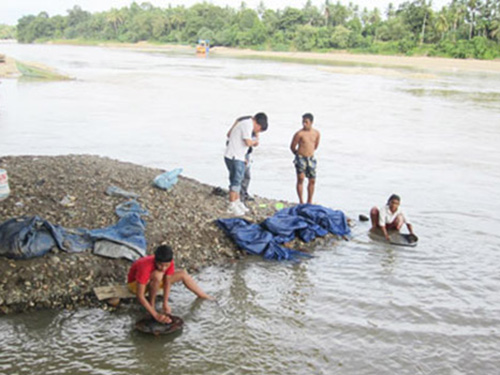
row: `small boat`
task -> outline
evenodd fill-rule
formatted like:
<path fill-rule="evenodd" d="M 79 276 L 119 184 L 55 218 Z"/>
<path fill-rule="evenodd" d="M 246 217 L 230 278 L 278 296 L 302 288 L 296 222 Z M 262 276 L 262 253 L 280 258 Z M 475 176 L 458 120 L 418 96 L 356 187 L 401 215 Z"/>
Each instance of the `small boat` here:
<path fill-rule="evenodd" d="M 210 44 L 209 40 L 204 40 L 200 39 L 196 48 L 196 53 L 199 55 L 205 55 L 205 56 L 209 54 Z"/>

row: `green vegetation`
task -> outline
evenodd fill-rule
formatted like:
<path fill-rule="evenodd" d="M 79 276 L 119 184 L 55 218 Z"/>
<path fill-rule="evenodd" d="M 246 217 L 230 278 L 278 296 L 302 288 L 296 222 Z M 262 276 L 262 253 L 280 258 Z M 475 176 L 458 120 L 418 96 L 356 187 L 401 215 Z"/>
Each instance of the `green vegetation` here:
<path fill-rule="evenodd" d="M 15 39 L 16 37 L 16 27 L 2 24 L 0 24 L 0 40 L 11 39 Z"/>
<path fill-rule="evenodd" d="M 57 39 L 96 41 L 140 42 L 189 44 L 196 43 L 198 39 L 210 39 L 212 45 L 253 48 L 259 50 L 292 51 L 325 51 L 335 49 L 346 49 L 362 53 L 443 56 L 462 58 L 494 59 L 500 57 L 500 2 L 496 0 L 453 0 L 439 11 L 431 9 L 431 0 L 414 0 L 403 3 L 396 9 L 391 2 L 383 14 L 378 8 L 361 10 L 351 3 L 346 7 L 339 2 L 332 3 L 326 0 L 324 6 L 316 7 L 309 0 L 302 9 L 288 7 L 282 10 L 266 9 L 263 3 L 255 10 L 247 8 L 243 2 L 238 9 L 201 3 L 188 8 L 181 6 L 163 8 L 155 7 L 147 2 L 139 4 L 134 2 L 130 6 L 92 14 L 76 6 L 69 10 L 67 16 L 49 16 L 46 12 L 22 17 L 17 24 L 17 37 L 19 42 L 27 43 Z"/>
<path fill-rule="evenodd" d="M 36 66 L 29 64 L 16 61 L 16 65 L 23 78 L 35 79 L 40 80 L 69 80 L 70 78 L 50 70 L 50 69 L 44 67 Z"/>
<path fill-rule="evenodd" d="M 498 109 L 500 102 L 500 93 L 488 91 L 466 91 L 443 89 L 432 89 L 416 88 L 414 89 L 407 89 L 402 91 L 418 97 L 433 97 L 442 98 L 459 103 L 461 105 L 472 104 L 475 106 L 479 106 L 487 108 Z"/>

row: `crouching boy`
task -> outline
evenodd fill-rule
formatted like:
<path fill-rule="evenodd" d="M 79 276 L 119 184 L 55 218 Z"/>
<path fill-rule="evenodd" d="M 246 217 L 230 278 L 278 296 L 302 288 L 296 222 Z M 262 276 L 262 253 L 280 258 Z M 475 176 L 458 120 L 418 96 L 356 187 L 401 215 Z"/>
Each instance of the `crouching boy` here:
<path fill-rule="evenodd" d="M 177 282 L 182 281 L 185 286 L 197 296 L 204 299 L 214 299 L 205 293 L 185 270 L 180 270 L 176 271 L 173 258 L 173 252 L 170 246 L 164 245 L 160 245 L 156 250 L 154 255 L 144 257 L 134 262 L 131 267 L 128 274 L 128 287 L 136 296 L 141 305 L 150 313 L 155 320 L 162 323 L 170 323 L 171 319 L 166 315 L 171 313 L 171 309 L 168 303 L 171 285 Z M 163 313 L 157 312 L 155 306 L 156 297 L 161 287 L 163 290 Z M 149 292 L 149 301 L 146 297 L 146 292 Z"/>

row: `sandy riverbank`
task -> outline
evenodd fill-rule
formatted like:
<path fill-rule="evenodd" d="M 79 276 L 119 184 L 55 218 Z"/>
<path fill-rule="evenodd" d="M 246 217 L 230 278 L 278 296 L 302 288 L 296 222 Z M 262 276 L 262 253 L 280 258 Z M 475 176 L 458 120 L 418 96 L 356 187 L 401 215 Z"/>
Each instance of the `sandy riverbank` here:
<path fill-rule="evenodd" d="M 466 72 L 489 73 L 500 74 L 500 60 L 452 59 L 448 58 L 426 57 L 390 56 L 381 55 L 355 54 L 338 51 L 324 53 L 306 52 L 284 52 L 262 51 L 221 47 L 214 47 L 210 54 L 214 56 L 237 58 L 271 60 L 288 62 L 314 64 L 339 67 L 354 66 L 362 68 L 374 68 L 411 69 L 416 71 L 454 73 Z M 110 43 L 98 43 L 98 47 L 128 49 L 155 52 L 179 52 L 195 54 L 195 48 L 187 45 L 155 44 L 147 42 L 131 43 Z M 14 61 L 8 57 L 8 64 L 0 64 L 0 77 L 11 77 L 19 74 Z M 48 42 L 47 44 L 76 44 L 71 41 Z M 83 45 L 79 41 L 77 45 Z"/>
<path fill-rule="evenodd" d="M 13 58 L 6 56 L 4 56 L 3 58 L 4 62 L 0 62 L 0 78 L 14 78 L 20 76 L 20 73 Z"/>
<path fill-rule="evenodd" d="M 41 80 L 68 80 L 72 78 L 61 74 L 49 67 L 39 63 L 33 62 L 20 62 L 8 56 L 2 55 L 0 49 L 0 78 L 16 78 L 23 77 Z"/>
<path fill-rule="evenodd" d="M 115 207 L 128 199 L 104 194 L 110 184 L 141 195 L 138 200 L 150 214 L 145 218 L 148 253 L 152 253 L 158 244 L 167 243 L 174 247 L 176 266 L 194 272 L 203 267 L 236 260 L 246 255 L 215 225 L 215 219 L 227 216 L 227 192 L 182 176 L 173 191 L 167 192 L 152 186 L 153 178 L 164 171 L 101 157 L 84 155 L 55 156 L 38 156 L 0 157 L 0 167 L 8 171 L 11 194 L 6 200 L 0 202 L 0 223 L 14 217 L 37 215 L 53 223 L 69 228 L 101 228 L 116 223 Z M 106 306 L 98 302 L 93 292 L 94 287 L 124 283 L 131 263 L 125 260 L 112 260 L 88 253 L 69 254 L 55 249 L 44 256 L 27 260 L 11 260 L 0 256 L 0 314 L 36 308 L 73 308 L 77 306 Z M 251 213 L 245 217 L 257 223 L 275 213 L 277 201 L 256 197 L 255 202 L 249 202 Z M 64 205 L 60 203 L 66 195 L 74 197 L 74 205 Z M 307 245 L 295 243 L 293 247 L 308 250 L 314 247 L 315 242 Z M 317 239 L 316 244 L 332 239 Z"/>
<path fill-rule="evenodd" d="M 448 73 L 469 72 L 500 73 L 500 60 L 450 59 L 451 58 L 392 56 L 360 54 L 354 54 L 338 51 L 325 53 L 303 52 L 286 52 L 258 51 L 246 49 L 238 49 L 222 47 L 216 47 L 211 50 L 211 55 L 224 57 L 258 59 L 265 59 L 289 62 L 305 63 L 323 65 L 357 65 L 367 67 L 403 68 L 427 71 L 448 72 Z M 100 47 L 117 48 L 123 48 L 148 51 L 174 51 L 195 53 L 195 48 L 181 45 L 160 45 L 143 42 L 135 44 L 101 43 Z"/>
<path fill-rule="evenodd" d="M 286 61 L 293 61 L 331 65 L 340 64 L 358 64 L 370 67 L 405 68 L 420 70 L 438 71 L 454 73 L 462 71 L 467 72 L 479 72 L 500 73 L 500 60 L 489 61 L 483 60 L 466 60 L 442 58 L 420 57 L 392 56 L 357 54 L 351 54 L 343 52 L 320 53 L 298 52 L 278 52 L 242 50 L 238 50 L 222 48 L 216 48 L 213 54 L 219 54 L 224 56 L 228 56 L 271 59 Z"/>

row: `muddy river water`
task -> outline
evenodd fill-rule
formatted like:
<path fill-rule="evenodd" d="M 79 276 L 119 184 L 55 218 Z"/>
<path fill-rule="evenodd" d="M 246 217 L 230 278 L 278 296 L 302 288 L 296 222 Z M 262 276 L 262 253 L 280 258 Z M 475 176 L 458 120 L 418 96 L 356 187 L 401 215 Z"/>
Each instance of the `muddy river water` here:
<path fill-rule="evenodd" d="M 500 78 L 499 74 L 426 71 L 350 65 L 316 65 L 211 57 L 205 60 L 186 53 L 147 52 L 91 47 L 4 44 L 0 52 L 25 61 L 38 61 L 76 78 L 72 81 L 52 82 L 1 79 L 0 90 L 0 155 L 96 154 L 163 169 L 184 168 L 184 175 L 218 186 L 227 186 L 227 173 L 222 159 L 226 131 L 236 117 L 261 111 L 268 113 L 270 126 L 254 154 L 252 194 L 295 201 L 294 172 L 289 146 L 293 133 L 301 127 L 301 114 L 311 111 L 322 137 L 319 149 L 316 203 L 343 210 L 354 219 L 374 205 L 382 205 L 390 194 L 398 193 L 420 239 L 417 248 L 399 248 L 371 241 L 366 234 L 369 225 L 357 222 L 352 240 L 315 249 L 314 258 L 295 264 L 269 262 L 254 258 L 227 266 L 206 268 L 195 276 L 203 288 L 218 298 L 218 303 L 198 301 L 180 286 L 172 291 L 173 311 L 186 321 L 184 332 L 174 337 L 151 338 L 132 331 L 133 323 L 144 314 L 138 306 L 129 306 L 112 313 L 98 309 L 58 312 L 48 311 L 0 317 L 0 374 L 474 374 L 496 374 L 500 363 L 500 195 Z"/>

